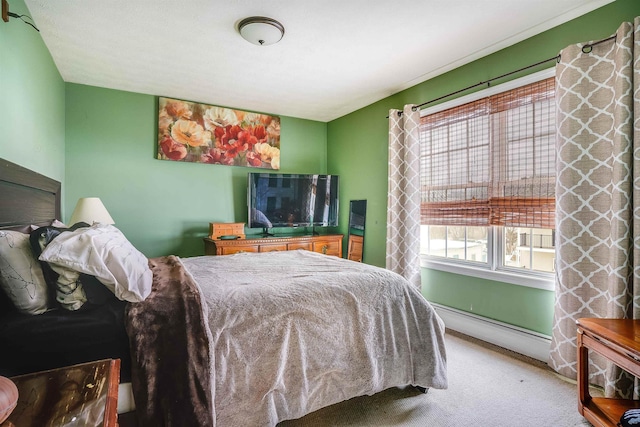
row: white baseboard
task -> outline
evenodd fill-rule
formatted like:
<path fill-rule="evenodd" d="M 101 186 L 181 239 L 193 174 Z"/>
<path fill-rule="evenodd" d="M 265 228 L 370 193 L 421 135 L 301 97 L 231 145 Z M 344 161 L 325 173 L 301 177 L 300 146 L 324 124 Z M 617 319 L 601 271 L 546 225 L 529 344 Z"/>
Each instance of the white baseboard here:
<path fill-rule="evenodd" d="M 448 328 L 473 337 L 547 363 L 549 357 L 551 338 L 546 335 L 515 326 L 435 303 L 431 303 Z"/>

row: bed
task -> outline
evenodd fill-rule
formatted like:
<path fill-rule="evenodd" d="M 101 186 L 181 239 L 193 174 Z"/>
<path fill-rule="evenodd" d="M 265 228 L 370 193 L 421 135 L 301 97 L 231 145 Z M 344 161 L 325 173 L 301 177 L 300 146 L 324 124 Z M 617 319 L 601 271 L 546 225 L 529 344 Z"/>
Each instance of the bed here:
<path fill-rule="evenodd" d="M 183 258 L 168 256 L 148 260 L 148 267 L 153 273 L 150 294 L 142 301 L 133 303 L 113 302 L 101 309 L 117 315 L 95 312 L 97 319 L 114 318 L 100 335 L 118 337 L 119 345 L 98 346 L 101 353 L 90 358 L 115 357 L 111 347 L 117 347 L 129 362 L 123 382 L 131 378 L 139 425 L 272 426 L 282 420 L 298 418 L 317 409 L 361 395 L 370 395 L 391 387 L 412 385 L 423 388 L 447 388 L 444 324 L 420 292 L 395 273 L 364 264 L 304 251 Z M 31 347 L 23 349 L 28 356 L 38 345 L 37 321 L 47 325 L 48 312 L 28 319 L 30 327 L 22 326 L 21 344 L 12 345 L 18 334 L 2 336 L 6 325 L 20 323 L 5 313 L 1 319 L 0 340 L 9 339 L 8 345 L 24 351 L 20 346 L 29 341 Z M 28 215 L 30 207 L 20 209 L 15 218 L 0 218 L 0 227 L 14 227 L 32 224 L 46 224 L 59 217 L 58 207 L 38 219 Z M 18 355 L 11 360 L 0 359 L 0 374 L 13 373 Z M 77 352 L 71 343 L 57 351 L 64 360 L 54 362 L 68 364 L 66 357 Z M 0 192 L 8 171 L 18 167 L 5 162 L 0 165 Z M 71 329 L 51 328 L 48 335 L 63 340 Z M 31 356 L 32 361 L 19 367 L 20 371 L 40 369 L 38 357 Z M 21 168 L 20 179 L 13 179 L 10 187 L 23 186 L 22 176 L 33 174 Z M 0 207 L 0 212 L 12 211 L 13 202 Z M 71 322 L 69 327 L 81 328 L 85 322 Z M 59 196 L 53 196 L 54 205 L 59 202 Z"/>

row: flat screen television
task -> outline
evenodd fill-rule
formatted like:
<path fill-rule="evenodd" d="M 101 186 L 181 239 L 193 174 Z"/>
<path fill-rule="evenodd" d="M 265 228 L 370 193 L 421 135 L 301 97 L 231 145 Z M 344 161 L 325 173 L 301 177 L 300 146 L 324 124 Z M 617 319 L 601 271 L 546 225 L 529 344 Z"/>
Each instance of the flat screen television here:
<path fill-rule="evenodd" d="M 274 227 L 337 226 L 339 202 L 338 197 L 338 175 L 286 174 L 248 173 L 248 227 L 268 229 Z"/>

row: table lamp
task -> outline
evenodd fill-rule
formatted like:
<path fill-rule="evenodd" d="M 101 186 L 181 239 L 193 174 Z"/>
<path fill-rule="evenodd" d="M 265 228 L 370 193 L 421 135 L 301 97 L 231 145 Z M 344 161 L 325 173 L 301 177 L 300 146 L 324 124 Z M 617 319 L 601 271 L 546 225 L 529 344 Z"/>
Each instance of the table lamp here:
<path fill-rule="evenodd" d="M 96 222 L 104 224 L 116 224 L 99 198 L 95 197 L 88 197 L 86 198 L 80 198 L 77 203 L 70 219 L 70 226 L 79 222 L 84 222 L 90 224 Z"/>

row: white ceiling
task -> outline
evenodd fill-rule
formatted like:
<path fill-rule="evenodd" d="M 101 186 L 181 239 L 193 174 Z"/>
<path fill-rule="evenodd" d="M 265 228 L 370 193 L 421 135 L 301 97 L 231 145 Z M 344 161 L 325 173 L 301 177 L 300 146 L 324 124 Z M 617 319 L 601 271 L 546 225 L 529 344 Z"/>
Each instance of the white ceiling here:
<path fill-rule="evenodd" d="M 614 0 L 330 0 L 315 1 L 293 0 L 55 0 L 24 0 L 64 80 L 69 82 L 182 99 L 252 111 L 323 121 L 332 120 L 461 65 L 491 53 L 602 6 Z M 279 43 L 268 46 L 256 46 L 242 39 L 236 28 L 238 21 L 250 16 L 267 16 L 280 21 L 285 26 L 285 35 Z"/>

